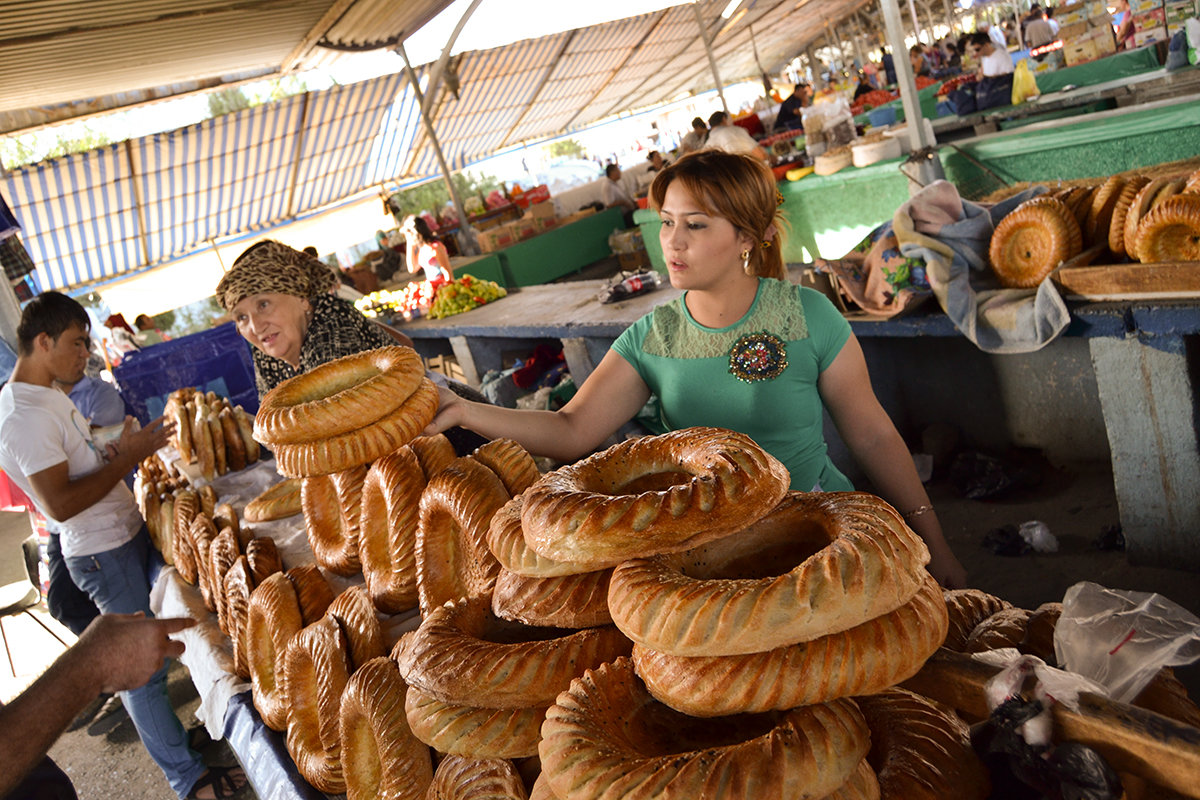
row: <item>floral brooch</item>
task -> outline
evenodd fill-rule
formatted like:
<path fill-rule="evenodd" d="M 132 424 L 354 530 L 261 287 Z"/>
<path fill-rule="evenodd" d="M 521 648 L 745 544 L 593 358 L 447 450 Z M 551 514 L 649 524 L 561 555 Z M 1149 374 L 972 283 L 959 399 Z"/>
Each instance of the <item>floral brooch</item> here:
<path fill-rule="evenodd" d="M 730 363 L 729 372 L 739 379 L 746 382 L 772 379 L 780 375 L 788 365 L 785 342 L 773 334 L 762 332 L 744 335 L 734 343 L 730 350 Z"/>

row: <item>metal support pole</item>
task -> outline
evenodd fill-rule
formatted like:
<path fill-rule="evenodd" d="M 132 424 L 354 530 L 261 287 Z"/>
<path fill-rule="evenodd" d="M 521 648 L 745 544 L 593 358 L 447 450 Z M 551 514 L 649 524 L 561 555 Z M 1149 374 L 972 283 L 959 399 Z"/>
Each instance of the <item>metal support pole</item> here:
<path fill-rule="evenodd" d="M 914 36 L 918 42 L 920 41 L 921 27 L 917 13 L 914 0 L 908 0 L 908 6 L 912 21 L 914 32 Z"/>
<path fill-rule="evenodd" d="M 476 255 L 479 251 L 474 231 L 462 203 L 431 121 L 424 110 L 424 98 L 415 72 L 410 63 L 402 42 L 395 48 L 404 61 L 406 73 L 418 103 L 422 107 L 421 118 L 428 138 L 433 148 L 449 193 L 458 215 L 460 229 L 465 241 L 467 254 Z"/>
<path fill-rule="evenodd" d="M 893 59 L 913 153 L 908 163 L 916 163 L 916 179 L 922 186 L 944 177 L 944 172 L 936 151 L 932 149 L 937 142 L 926 130 L 921 112 L 911 63 L 904 45 L 904 37 L 898 0 L 881 0 L 888 41 L 893 53 Z M 910 181 L 910 192 L 918 188 Z"/>
<path fill-rule="evenodd" d="M 723 109 L 726 115 L 731 114 L 723 91 L 723 82 L 719 73 L 716 61 L 713 54 L 706 24 L 701 13 L 699 2 L 693 2 L 693 8 L 702 41 L 703 41 L 712 74 L 714 78 Z"/>
<path fill-rule="evenodd" d="M 422 103 L 422 110 L 425 114 L 431 111 L 431 102 L 440 86 L 443 75 L 450 58 L 453 46 L 464 27 L 482 0 L 472 0 L 471 4 L 463 13 L 447 41 L 433 69 L 427 89 L 426 101 Z"/>

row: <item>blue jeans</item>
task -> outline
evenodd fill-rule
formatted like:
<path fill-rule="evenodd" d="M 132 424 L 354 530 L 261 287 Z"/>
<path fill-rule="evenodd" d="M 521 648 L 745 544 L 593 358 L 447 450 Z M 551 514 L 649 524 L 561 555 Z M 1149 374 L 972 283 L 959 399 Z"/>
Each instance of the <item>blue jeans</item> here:
<path fill-rule="evenodd" d="M 149 754 L 163 771 L 176 794 L 183 799 L 207 769 L 200 756 L 189 748 L 186 734 L 168 698 L 166 680 L 167 666 L 166 662 L 144 687 L 120 693 L 122 701 Z M 65 558 L 67 567 L 76 585 L 88 593 L 102 613 L 135 613 L 140 611 L 150 618 L 148 570 L 151 562 L 148 532 L 144 526 L 132 540 L 116 548 L 99 554 Z"/>

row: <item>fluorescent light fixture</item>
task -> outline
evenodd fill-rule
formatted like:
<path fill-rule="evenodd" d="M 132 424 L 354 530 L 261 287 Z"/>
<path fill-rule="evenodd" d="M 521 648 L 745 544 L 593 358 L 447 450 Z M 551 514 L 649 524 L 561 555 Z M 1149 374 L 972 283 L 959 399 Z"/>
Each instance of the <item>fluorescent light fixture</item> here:
<path fill-rule="evenodd" d="M 730 0 L 729 2 L 721 13 L 721 18 L 725 19 L 729 19 L 737 8 L 741 4 L 742 0 Z"/>

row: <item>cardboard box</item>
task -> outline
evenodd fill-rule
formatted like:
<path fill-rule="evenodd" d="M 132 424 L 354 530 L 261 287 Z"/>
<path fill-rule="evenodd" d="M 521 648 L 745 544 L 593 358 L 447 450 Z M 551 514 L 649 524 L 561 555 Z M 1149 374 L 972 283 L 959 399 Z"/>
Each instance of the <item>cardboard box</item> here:
<path fill-rule="evenodd" d="M 1164 9 L 1160 8 L 1154 10 L 1134 15 L 1133 20 L 1134 32 L 1140 32 L 1158 28 L 1165 27 L 1165 13 Z"/>
<path fill-rule="evenodd" d="M 1189 0 L 1188 2 L 1176 3 L 1170 3 L 1164 7 L 1165 17 L 1165 23 L 1182 22 L 1189 18 L 1196 16 L 1196 7 L 1194 3 Z"/>
<path fill-rule="evenodd" d="M 1063 53 L 1064 61 L 1068 66 L 1072 66 L 1094 60 L 1098 57 L 1095 45 L 1089 38 L 1085 40 L 1064 44 Z"/>
<path fill-rule="evenodd" d="M 1065 43 L 1067 43 L 1086 36 L 1090 31 L 1091 27 L 1088 21 L 1083 21 L 1061 26 L 1059 32 L 1059 38 Z"/>
<path fill-rule="evenodd" d="M 1055 11 L 1054 18 L 1060 25 L 1060 34 L 1062 27 L 1072 25 L 1086 21 L 1089 15 L 1089 9 L 1087 3 L 1073 3 L 1071 4 L 1058 6 Z"/>
<path fill-rule="evenodd" d="M 1087 3 L 1088 18 L 1101 18 L 1110 19 L 1108 8 L 1109 3 L 1105 0 L 1092 0 Z"/>
<path fill-rule="evenodd" d="M 594 214 L 596 213 L 596 208 L 590 208 L 583 209 L 563 218 L 560 222 L 560 224 L 564 225 L 572 223 Z"/>
<path fill-rule="evenodd" d="M 1131 12 L 1135 15 L 1162 8 L 1163 4 L 1162 0 L 1130 0 L 1129 4 Z"/>
<path fill-rule="evenodd" d="M 477 239 L 481 251 L 485 253 L 495 252 L 517 242 L 511 223 L 507 223 L 477 232 Z"/>
<path fill-rule="evenodd" d="M 1096 29 L 1089 37 L 1097 52 L 1097 57 L 1105 57 L 1116 53 L 1115 35 L 1111 27 L 1104 27 L 1106 28 Z"/>
<path fill-rule="evenodd" d="M 1135 33 L 1133 38 L 1134 46 L 1139 47 L 1167 39 L 1167 31 L 1165 27 L 1161 27 L 1147 30 Z"/>
<path fill-rule="evenodd" d="M 554 202 L 544 201 L 531 205 L 524 215 L 527 218 L 538 218 L 555 217 Z"/>

